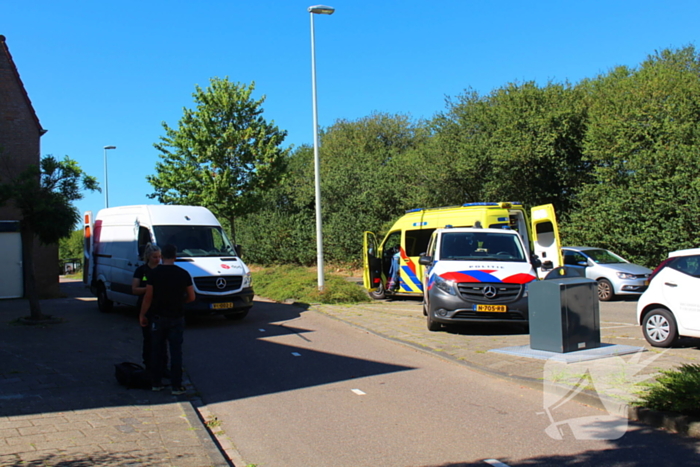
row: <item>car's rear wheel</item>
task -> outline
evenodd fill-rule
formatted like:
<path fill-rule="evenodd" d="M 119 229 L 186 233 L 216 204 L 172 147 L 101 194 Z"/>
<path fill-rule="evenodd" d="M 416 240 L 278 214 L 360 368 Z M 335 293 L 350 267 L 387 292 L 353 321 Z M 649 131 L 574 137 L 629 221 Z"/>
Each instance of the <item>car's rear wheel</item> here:
<path fill-rule="evenodd" d="M 614 295 L 614 289 L 611 283 L 606 279 L 600 279 L 596 282 L 598 282 L 598 297 L 600 301 L 609 301 L 613 299 Z"/>
<path fill-rule="evenodd" d="M 644 318 L 642 324 L 643 333 L 645 338 L 652 346 L 665 348 L 672 346 L 678 337 L 677 325 L 673 314 L 668 310 L 661 308 L 656 308 L 647 313 Z"/>

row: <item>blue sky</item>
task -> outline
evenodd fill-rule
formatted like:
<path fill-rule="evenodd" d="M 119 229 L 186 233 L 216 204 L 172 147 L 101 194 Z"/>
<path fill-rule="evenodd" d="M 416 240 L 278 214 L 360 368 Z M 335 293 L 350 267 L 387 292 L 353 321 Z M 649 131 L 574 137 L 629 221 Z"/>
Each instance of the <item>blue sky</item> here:
<path fill-rule="evenodd" d="M 163 133 L 161 121 L 176 128 L 184 107 L 192 108 L 195 84 L 206 88 L 211 77 L 229 77 L 231 81 L 256 84 L 255 97 L 266 96 L 264 116 L 288 132 L 287 145 L 313 144 L 309 7 L 316 2 L 295 0 L 206 0 L 194 1 L 170 0 L 103 2 L 83 0 L 2 0 L 0 26 L 41 123 L 48 131 L 42 138 L 42 155 L 69 156 L 104 185 L 103 146 L 114 145 L 118 148 L 108 152 L 110 206 L 154 203 L 145 196 L 153 191 L 145 176 L 154 174 L 159 152 L 152 146 Z M 605 72 L 618 65 L 636 66 L 656 50 L 697 45 L 700 3 L 695 0 L 657 1 L 642 0 L 501 2 L 397 0 L 327 0 L 337 11 L 331 16 L 315 16 L 319 125 L 326 128 L 339 119 L 355 120 L 377 112 L 409 114 L 415 119 L 428 118 L 445 109 L 445 97 L 458 95 L 471 87 L 484 95 L 510 82 L 578 82 Z M 104 194 L 94 192 L 75 204 L 82 211 L 104 208 Z"/>

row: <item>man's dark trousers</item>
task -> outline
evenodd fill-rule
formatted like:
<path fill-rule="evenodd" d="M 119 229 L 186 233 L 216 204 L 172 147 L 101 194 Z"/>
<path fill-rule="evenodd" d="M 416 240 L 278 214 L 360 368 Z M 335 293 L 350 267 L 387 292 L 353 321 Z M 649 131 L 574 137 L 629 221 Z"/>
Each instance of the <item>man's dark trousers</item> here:
<path fill-rule="evenodd" d="M 172 318 L 155 315 L 151 324 L 152 351 L 153 375 L 153 385 L 158 386 L 162 385 L 162 378 L 165 370 L 164 365 L 164 357 L 165 341 L 168 342 L 170 352 L 171 376 L 171 382 L 173 389 L 182 386 L 182 347 L 185 324 L 185 317 Z"/>

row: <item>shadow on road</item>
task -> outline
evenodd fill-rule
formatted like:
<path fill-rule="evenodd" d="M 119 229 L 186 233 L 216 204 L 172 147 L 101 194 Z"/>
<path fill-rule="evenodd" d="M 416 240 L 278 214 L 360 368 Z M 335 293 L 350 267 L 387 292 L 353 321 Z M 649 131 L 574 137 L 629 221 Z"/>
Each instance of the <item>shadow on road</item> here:
<path fill-rule="evenodd" d="M 642 467 L 651 466 L 660 467 L 691 466 L 700 466 L 697 443 L 690 439 L 650 429 L 641 425 L 629 424 L 635 427 L 619 439 L 607 441 L 610 445 L 609 449 L 594 451 L 585 451 L 572 455 L 559 455 L 541 456 L 522 459 L 496 458 L 498 461 L 510 467 L 517 467 L 608 466 Z M 476 462 L 465 462 L 425 465 L 421 467 L 483 467 L 489 465 L 485 460 Z M 579 441 L 569 432 L 562 442 L 569 444 Z"/>
<path fill-rule="evenodd" d="M 0 300 L 0 416 L 7 416 L 131 405 L 170 403 L 178 399 L 166 392 L 156 393 L 147 390 L 127 389 L 119 385 L 114 376 L 114 364 L 125 361 L 141 363 L 142 336 L 134 307 L 115 307 L 112 313 L 100 313 L 94 298 L 81 282 L 61 283 L 64 298 L 41 301 L 42 311 L 63 321 L 57 324 L 30 326 L 17 324 L 17 318 L 29 315 L 26 300 Z M 248 317 L 241 321 L 231 321 L 221 317 L 201 318 L 189 324 L 185 332 L 184 365 L 193 367 L 201 381 L 193 377 L 194 386 L 212 388 L 217 400 L 230 400 L 340 381 L 365 376 L 407 370 L 411 368 L 320 352 L 310 351 L 266 341 L 266 337 L 296 335 L 302 339 L 310 331 L 283 324 L 298 317 L 306 310 L 296 306 L 262 302 L 256 302 Z M 303 358 L 296 357 L 293 353 L 303 354 Z"/>
<path fill-rule="evenodd" d="M 185 363 L 192 362 L 191 370 L 198 388 L 202 388 L 207 404 L 286 391 L 393 372 L 411 370 L 407 367 L 312 350 L 305 346 L 272 342 L 275 338 L 291 336 L 290 342 L 309 343 L 315 331 L 299 327 L 289 323 L 300 317 L 308 308 L 269 302 L 257 302 L 245 320 L 233 324 L 219 319 L 199 319 L 186 331 L 187 337 Z"/>

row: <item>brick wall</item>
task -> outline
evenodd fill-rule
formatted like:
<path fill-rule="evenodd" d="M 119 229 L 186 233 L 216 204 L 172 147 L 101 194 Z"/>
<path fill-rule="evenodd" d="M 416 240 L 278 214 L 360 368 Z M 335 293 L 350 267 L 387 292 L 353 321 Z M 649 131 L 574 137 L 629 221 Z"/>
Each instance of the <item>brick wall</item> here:
<path fill-rule="evenodd" d="M 27 94 L 6 43 L 5 37 L 0 35 L 0 151 L 5 156 L 0 158 L 0 180 L 6 180 L 9 174 L 17 174 L 32 164 L 38 165 L 40 160 L 40 137 L 45 131 L 41 126 Z M 35 244 L 35 272 L 40 292 L 42 296 L 53 295 L 59 293 L 58 280 L 58 245 L 44 246 Z M 0 207 L 0 220 L 20 220 L 20 212 L 10 204 Z"/>

